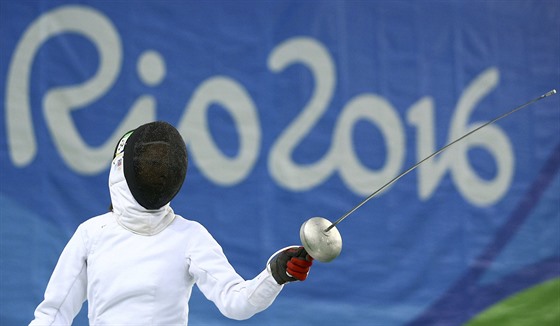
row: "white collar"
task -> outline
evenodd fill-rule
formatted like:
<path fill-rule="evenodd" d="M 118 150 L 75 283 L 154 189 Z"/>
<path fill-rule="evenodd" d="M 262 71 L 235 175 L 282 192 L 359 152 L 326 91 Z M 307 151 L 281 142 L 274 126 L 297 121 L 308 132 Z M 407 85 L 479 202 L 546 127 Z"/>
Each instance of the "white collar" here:
<path fill-rule="evenodd" d="M 124 175 L 124 162 L 123 155 L 119 154 L 113 159 L 109 176 L 109 186 L 112 205 L 117 221 L 122 227 L 134 233 L 147 236 L 154 235 L 160 232 L 173 222 L 175 215 L 169 203 L 159 209 L 153 210 L 149 210 L 141 206 L 134 198 L 130 191 Z"/>

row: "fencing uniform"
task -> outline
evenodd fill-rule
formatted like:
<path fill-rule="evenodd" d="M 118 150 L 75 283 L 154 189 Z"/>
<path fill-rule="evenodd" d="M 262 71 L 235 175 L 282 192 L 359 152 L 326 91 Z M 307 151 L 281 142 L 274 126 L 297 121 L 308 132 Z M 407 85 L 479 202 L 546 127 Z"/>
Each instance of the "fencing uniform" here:
<path fill-rule="evenodd" d="M 133 195 L 125 177 L 124 166 L 127 162 L 123 156 L 126 138 L 120 142 L 123 148 L 118 148 L 110 170 L 109 185 L 113 209 L 111 212 L 92 218 L 81 224 L 63 251 L 48 284 L 44 299 L 35 310 L 35 318 L 30 325 L 70 325 L 87 298 L 88 304 L 88 317 L 91 325 L 186 325 L 188 321 L 188 302 L 195 283 L 204 295 L 213 302 L 224 315 L 233 319 L 246 319 L 270 306 L 282 288 L 266 268 L 252 280 L 245 280 L 237 274 L 226 258 L 220 246 L 201 224 L 176 215 L 168 203 L 156 209 L 147 209 L 136 200 L 137 196 Z M 177 191 L 173 190 L 170 196 L 174 197 Z"/>

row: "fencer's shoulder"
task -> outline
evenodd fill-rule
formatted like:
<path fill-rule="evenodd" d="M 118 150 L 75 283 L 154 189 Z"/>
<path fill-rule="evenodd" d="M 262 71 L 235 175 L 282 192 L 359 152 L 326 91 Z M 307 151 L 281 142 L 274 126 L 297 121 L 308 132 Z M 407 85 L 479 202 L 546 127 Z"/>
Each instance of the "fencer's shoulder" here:
<path fill-rule="evenodd" d="M 201 238 L 213 238 L 207 229 L 200 222 L 193 220 L 187 219 L 181 216 L 176 214 L 175 221 L 169 226 L 178 231 L 184 232 L 184 234 L 188 234 L 192 237 Z"/>
<path fill-rule="evenodd" d="M 90 227 L 105 223 L 108 221 L 113 219 L 112 216 L 113 212 L 108 212 L 103 214 L 92 217 L 83 222 L 80 226 L 87 227 L 85 228 Z"/>
<path fill-rule="evenodd" d="M 172 226 L 190 230 L 195 231 L 203 231 L 207 232 L 206 228 L 200 223 L 197 221 L 192 220 L 188 219 L 185 218 L 180 215 L 176 214 L 175 217 L 174 221 L 172 224 Z"/>
<path fill-rule="evenodd" d="M 175 231 L 185 236 L 186 241 L 186 249 L 190 258 L 197 257 L 201 258 L 207 256 L 208 252 L 213 251 L 222 251 L 221 247 L 205 226 L 203 226 L 200 222 L 184 218 L 180 215 L 176 215 L 174 222 L 169 226 L 175 229 Z"/>
<path fill-rule="evenodd" d="M 78 230 L 82 231 L 83 232 L 92 232 L 103 228 L 108 224 L 114 221 L 114 219 L 112 215 L 114 213 L 110 212 L 109 212 L 104 214 L 93 217 L 90 218 L 85 221 L 79 225 Z"/>
<path fill-rule="evenodd" d="M 92 217 L 81 223 L 76 230 L 75 235 L 81 239 L 86 247 L 90 246 L 92 240 L 98 237 L 103 229 L 115 219 L 112 216 L 112 211 L 104 214 Z"/>

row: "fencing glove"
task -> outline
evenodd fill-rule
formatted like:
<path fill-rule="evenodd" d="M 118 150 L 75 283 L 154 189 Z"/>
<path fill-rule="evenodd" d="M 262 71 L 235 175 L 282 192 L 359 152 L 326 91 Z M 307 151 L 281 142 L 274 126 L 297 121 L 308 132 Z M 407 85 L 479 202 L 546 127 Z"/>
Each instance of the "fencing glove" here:
<path fill-rule="evenodd" d="M 269 262 L 270 272 L 278 284 L 283 284 L 287 282 L 298 281 L 296 280 L 303 281 L 307 278 L 311 265 L 312 267 L 313 258 L 305 251 L 304 247 L 292 246 L 282 249 L 281 251 L 271 258 Z"/>

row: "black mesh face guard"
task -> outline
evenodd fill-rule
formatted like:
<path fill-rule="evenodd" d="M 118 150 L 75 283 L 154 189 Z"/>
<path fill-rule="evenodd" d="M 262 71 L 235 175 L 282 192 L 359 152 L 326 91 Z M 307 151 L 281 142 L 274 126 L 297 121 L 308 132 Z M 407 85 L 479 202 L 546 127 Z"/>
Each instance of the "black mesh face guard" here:
<path fill-rule="evenodd" d="M 165 122 L 158 121 L 143 125 L 134 130 L 126 142 L 124 149 L 124 175 L 129 188 L 136 201 L 146 209 L 158 209 L 170 202 L 180 190 L 185 178 L 188 162 L 186 147 L 184 141 L 178 131 L 172 126 Z"/>

